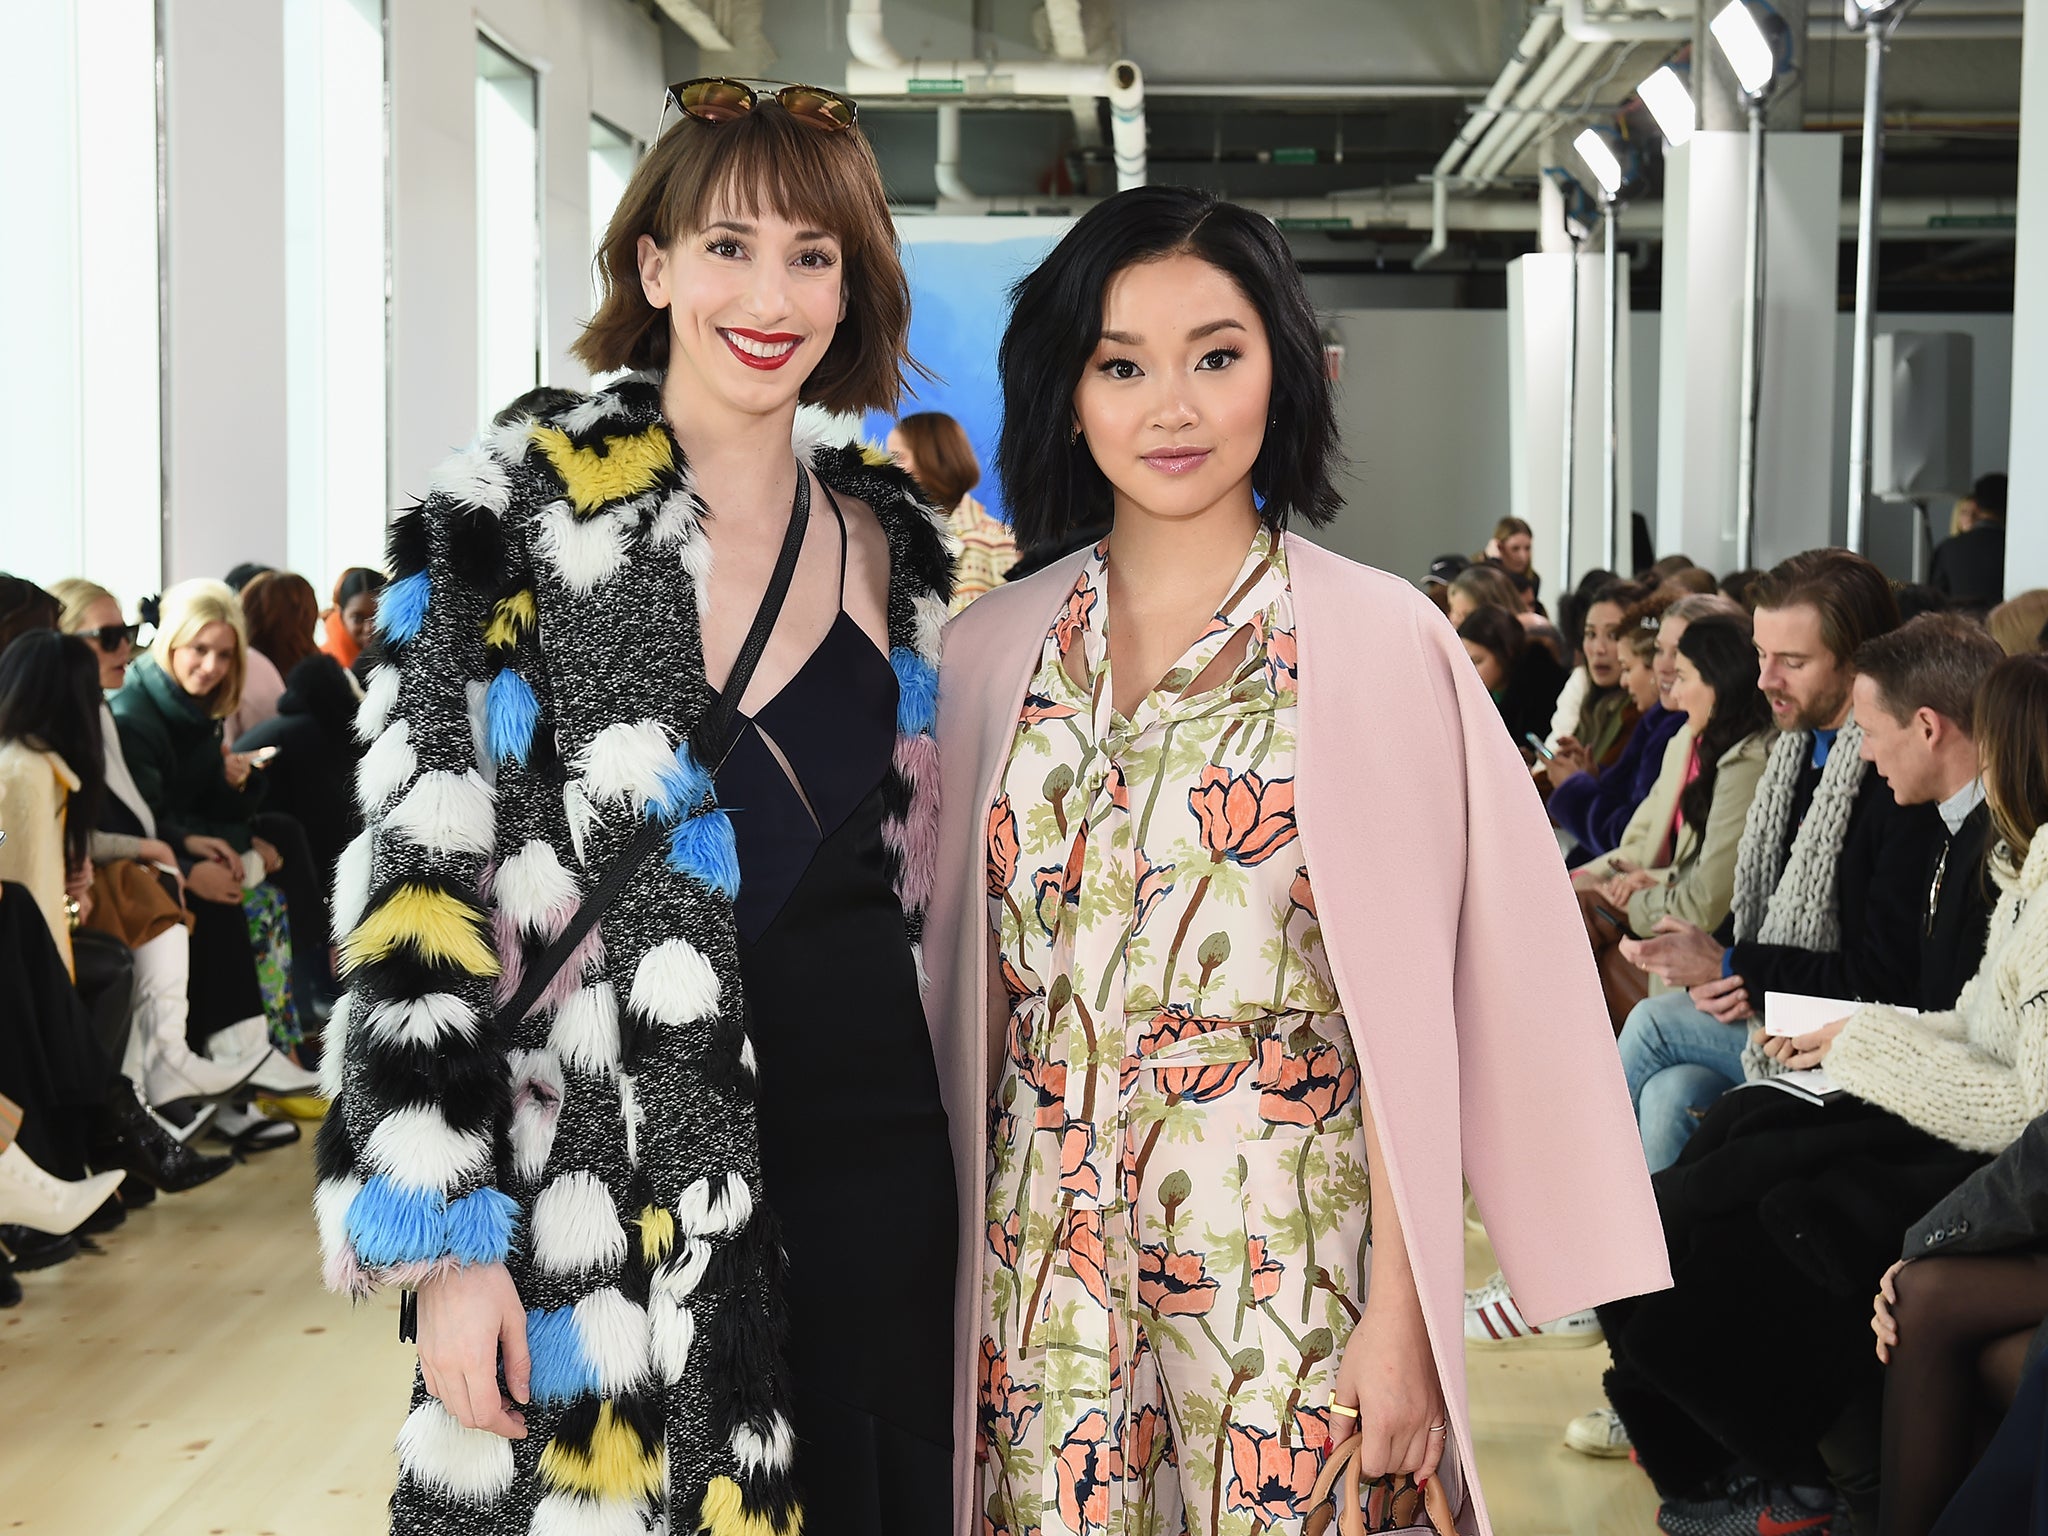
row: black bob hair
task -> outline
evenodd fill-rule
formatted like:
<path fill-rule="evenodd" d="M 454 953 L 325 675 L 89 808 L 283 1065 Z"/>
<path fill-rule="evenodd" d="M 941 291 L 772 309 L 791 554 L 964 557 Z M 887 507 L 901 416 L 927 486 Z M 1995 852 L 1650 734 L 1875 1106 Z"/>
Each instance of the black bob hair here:
<path fill-rule="evenodd" d="M 1270 220 L 1199 189 L 1151 185 L 1122 192 L 1089 209 L 1039 266 L 1013 288 L 1011 316 L 999 349 L 1004 411 L 996 464 L 1018 543 L 1024 550 L 1060 542 L 1074 527 L 1110 520 L 1112 491 L 1086 443 L 1073 438 L 1073 395 L 1100 338 L 1105 293 L 1114 276 L 1133 265 L 1181 254 L 1196 256 L 1230 277 L 1258 314 L 1268 335 L 1273 377 L 1268 429 L 1251 475 L 1265 521 L 1278 529 L 1293 515 L 1318 526 L 1332 520 L 1342 503 L 1333 480 L 1340 461 L 1334 400 L 1325 372 L 1321 328 L 1285 241 Z"/>
<path fill-rule="evenodd" d="M 18 740 L 61 757 L 81 783 L 71 795 L 65 820 L 66 863 L 73 869 L 81 867 L 89 852 L 90 836 L 98 821 L 105 784 L 105 752 L 102 734 L 99 661 L 92 647 L 83 639 L 51 630 L 33 630 L 16 637 L 0 654 L 0 742 Z"/>

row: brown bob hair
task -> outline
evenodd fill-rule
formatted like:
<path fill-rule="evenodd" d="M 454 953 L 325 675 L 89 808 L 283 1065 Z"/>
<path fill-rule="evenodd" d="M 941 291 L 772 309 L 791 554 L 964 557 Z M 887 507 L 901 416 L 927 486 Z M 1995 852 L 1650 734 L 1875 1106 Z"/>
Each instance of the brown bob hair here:
<path fill-rule="evenodd" d="M 941 412 L 918 412 L 903 418 L 895 425 L 916 466 L 915 478 L 940 509 L 951 512 L 981 480 L 981 468 L 964 427 L 953 417 Z"/>
<path fill-rule="evenodd" d="M 1753 589 L 1753 609 L 1779 610 L 1804 604 L 1814 607 L 1819 615 L 1822 640 L 1837 661 L 1848 667 L 1860 645 L 1897 628 L 1901 620 L 1890 583 L 1873 563 L 1843 548 L 1822 548 L 1792 556 L 1771 569 Z"/>
<path fill-rule="evenodd" d="M 267 657 L 286 678 L 298 664 L 319 651 L 315 637 L 320 618 L 320 606 L 314 590 L 304 577 L 292 572 L 265 571 L 252 579 L 240 594 L 251 648 Z"/>
<path fill-rule="evenodd" d="M 667 313 L 649 303 L 641 283 L 637 241 L 646 234 L 664 249 L 697 231 L 719 210 L 742 218 L 766 212 L 829 232 L 840 241 L 845 314 L 825 355 L 802 386 L 800 398 L 841 414 L 893 409 L 903 392 L 905 369 L 923 373 L 907 354 L 910 297 L 879 169 L 869 143 L 858 129 L 825 132 L 795 118 L 770 98 L 747 114 L 716 124 L 685 115 L 666 130 L 636 167 L 595 255 L 602 300 L 572 350 L 592 372 L 661 369 L 667 364 L 671 333 Z"/>
<path fill-rule="evenodd" d="M 1973 710 L 1979 727 L 1975 732 L 1994 835 L 2010 849 L 2010 871 L 2016 874 L 2026 859 L 2033 838 L 2048 818 L 2048 655 L 2025 653 L 2004 659 L 1987 674 L 1976 695 Z"/>

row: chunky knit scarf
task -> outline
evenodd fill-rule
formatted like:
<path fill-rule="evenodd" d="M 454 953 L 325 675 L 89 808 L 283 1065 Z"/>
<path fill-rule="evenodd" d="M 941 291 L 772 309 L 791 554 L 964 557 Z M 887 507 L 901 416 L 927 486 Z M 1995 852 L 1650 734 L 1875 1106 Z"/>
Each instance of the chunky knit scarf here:
<path fill-rule="evenodd" d="M 1812 756 L 1813 734 L 1804 731 L 1785 734 L 1775 743 L 1745 823 L 1736 863 L 1733 899 L 1736 939 L 1828 952 L 1839 949 L 1838 867 L 1849 818 L 1863 778 L 1862 733 L 1851 717 L 1838 734 L 1805 817 L 1787 853 L 1783 846 L 1798 778 Z"/>

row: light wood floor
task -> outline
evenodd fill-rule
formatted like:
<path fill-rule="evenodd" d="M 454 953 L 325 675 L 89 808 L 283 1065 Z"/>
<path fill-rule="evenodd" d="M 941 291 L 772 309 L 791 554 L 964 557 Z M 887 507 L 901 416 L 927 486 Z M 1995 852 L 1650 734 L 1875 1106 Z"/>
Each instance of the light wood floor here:
<path fill-rule="evenodd" d="M 0 1314 L 0 1529 L 60 1536 L 378 1536 L 395 1471 L 390 1446 L 411 1375 L 411 1348 L 396 1341 L 394 1297 L 354 1307 L 320 1289 L 310 1213 L 310 1137 L 183 1197 L 163 1198 L 100 1241 L 106 1252 L 23 1277 L 25 1305 Z M 1474 1354 L 1469 1361 L 1481 1473 L 1500 1536 L 1640 1536 L 1653 1531 L 1654 1498 L 1644 1477 L 1626 1461 L 1590 1461 L 1563 1448 L 1558 1435 L 1568 1418 L 1598 1404 L 1603 1347 L 1522 1355 Z M 1467 1261 L 1475 1284 L 1490 1266 L 1484 1239 L 1472 1238 Z"/>

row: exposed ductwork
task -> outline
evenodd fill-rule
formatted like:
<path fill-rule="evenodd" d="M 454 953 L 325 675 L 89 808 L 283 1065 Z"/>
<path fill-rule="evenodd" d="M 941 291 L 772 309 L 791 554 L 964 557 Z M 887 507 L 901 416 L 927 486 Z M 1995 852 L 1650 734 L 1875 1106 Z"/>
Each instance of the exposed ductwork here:
<path fill-rule="evenodd" d="M 934 168 L 936 185 L 941 205 L 951 202 L 972 201 L 974 194 L 964 181 L 959 170 L 961 107 L 956 103 L 941 103 L 937 113 L 937 151 Z"/>
<path fill-rule="evenodd" d="M 702 49 L 715 52 L 730 52 L 734 45 L 716 19 L 700 0 L 657 0 L 660 9 Z"/>
<path fill-rule="evenodd" d="M 1675 15 L 1631 15 L 1624 9 L 1611 7 L 1595 15 L 1589 14 L 1586 0 L 1562 0 L 1562 23 L 1565 36 L 1573 41 L 1596 43 L 1686 42 L 1692 39 L 1694 5 L 1682 1 L 1663 8 Z"/>

